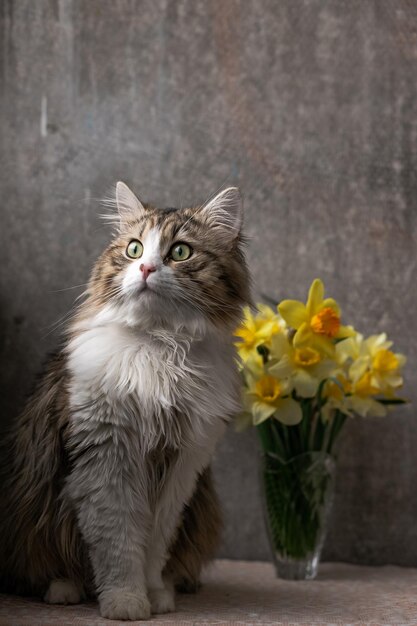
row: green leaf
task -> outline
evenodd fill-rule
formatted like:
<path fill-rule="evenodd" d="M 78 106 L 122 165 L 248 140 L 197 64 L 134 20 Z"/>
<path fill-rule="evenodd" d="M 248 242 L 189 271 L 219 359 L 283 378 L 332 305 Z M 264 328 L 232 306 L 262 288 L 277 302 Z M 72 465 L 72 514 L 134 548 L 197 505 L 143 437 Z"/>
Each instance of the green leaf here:
<path fill-rule="evenodd" d="M 409 402 L 410 401 L 400 398 L 395 398 L 389 399 L 381 398 L 383 399 L 376 398 L 379 403 L 386 405 L 395 405 L 408 404 Z"/>
<path fill-rule="evenodd" d="M 279 463 L 284 464 L 286 462 L 284 458 L 275 452 L 268 451 L 267 454 L 270 457 L 278 461 Z"/>

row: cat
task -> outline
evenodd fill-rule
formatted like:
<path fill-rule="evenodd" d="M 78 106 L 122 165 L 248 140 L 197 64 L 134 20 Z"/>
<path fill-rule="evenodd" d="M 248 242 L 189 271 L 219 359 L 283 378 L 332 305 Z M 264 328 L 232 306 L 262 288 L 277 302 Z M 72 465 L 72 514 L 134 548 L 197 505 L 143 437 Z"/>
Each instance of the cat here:
<path fill-rule="evenodd" d="M 248 271 L 243 253 L 242 202 L 238 188 L 227 188 L 203 205 L 194 208 L 158 209 L 141 202 L 122 181 L 116 186 L 117 223 L 115 236 L 94 266 L 83 301 L 69 323 L 61 348 L 50 360 L 38 386 L 2 447 L 7 449 L 2 466 L 5 498 L 0 514 L 0 585 L 3 591 L 43 595 L 48 603 L 79 603 L 84 597 L 97 596 L 102 617 L 124 620 L 147 619 L 152 614 L 175 611 L 175 587 L 197 588 L 202 565 L 215 554 L 222 524 L 219 506 L 210 471 L 210 460 L 230 418 L 240 410 L 239 378 L 232 334 L 241 318 L 242 307 L 250 301 Z"/>

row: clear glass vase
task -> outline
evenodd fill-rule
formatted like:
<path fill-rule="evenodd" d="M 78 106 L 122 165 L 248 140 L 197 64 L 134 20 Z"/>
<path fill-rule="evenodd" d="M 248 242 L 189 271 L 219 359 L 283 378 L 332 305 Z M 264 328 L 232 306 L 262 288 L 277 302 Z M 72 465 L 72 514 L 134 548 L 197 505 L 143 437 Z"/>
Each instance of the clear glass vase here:
<path fill-rule="evenodd" d="M 262 457 L 261 473 L 265 520 L 277 576 L 284 579 L 295 580 L 313 579 L 316 575 L 326 534 L 327 523 L 333 500 L 335 467 L 335 461 L 331 455 L 321 452 L 305 452 L 285 462 L 272 453 L 265 453 Z"/>

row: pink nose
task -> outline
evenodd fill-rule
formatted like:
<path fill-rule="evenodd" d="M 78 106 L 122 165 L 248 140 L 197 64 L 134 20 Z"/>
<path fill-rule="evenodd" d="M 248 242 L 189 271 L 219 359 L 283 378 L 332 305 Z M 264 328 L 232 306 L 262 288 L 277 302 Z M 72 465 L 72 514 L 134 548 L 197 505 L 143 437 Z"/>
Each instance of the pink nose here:
<path fill-rule="evenodd" d="M 149 274 L 155 271 L 156 269 L 156 267 L 151 265 L 147 265 L 143 263 L 141 264 L 140 265 L 140 269 L 143 275 L 144 280 L 146 281 Z"/>

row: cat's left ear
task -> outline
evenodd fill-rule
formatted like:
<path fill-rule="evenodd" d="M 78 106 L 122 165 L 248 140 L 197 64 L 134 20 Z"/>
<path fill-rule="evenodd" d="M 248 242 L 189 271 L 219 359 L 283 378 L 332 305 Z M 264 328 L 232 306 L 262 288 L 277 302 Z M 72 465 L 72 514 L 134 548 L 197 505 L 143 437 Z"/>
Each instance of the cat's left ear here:
<path fill-rule="evenodd" d="M 243 218 L 243 203 L 241 194 L 237 187 L 229 187 L 219 193 L 205 205 L 200 209 L 200 213 L 209 226 L 217 229 L 221 233 L 222 237 L 230 241 L 237 238 L 241 230 Z"/>
<path fill-rule="evenodd" d="M 116 202 L 121 221 L 122 222 L 137 218 L 146 211 L 145 207 L 125 183 L 119 181 L 116 186 Z"/>

